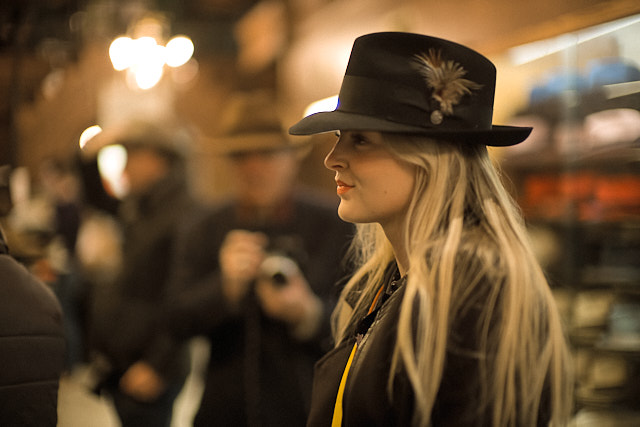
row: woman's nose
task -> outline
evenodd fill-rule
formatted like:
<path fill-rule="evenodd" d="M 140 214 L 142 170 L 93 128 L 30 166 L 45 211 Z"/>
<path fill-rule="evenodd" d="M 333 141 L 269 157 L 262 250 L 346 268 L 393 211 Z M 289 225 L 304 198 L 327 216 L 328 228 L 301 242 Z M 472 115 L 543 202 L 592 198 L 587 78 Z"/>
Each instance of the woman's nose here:
<path fill-rule="evenodd" d="M 346 160 L 343 155 L 341 151 L 339 146 L 340 140 L 338 140 L 334 145 L 330 152 L 327 155 L 324 160 L 325 167 L 331 170 L 337 170 L 346 167 Z"/>

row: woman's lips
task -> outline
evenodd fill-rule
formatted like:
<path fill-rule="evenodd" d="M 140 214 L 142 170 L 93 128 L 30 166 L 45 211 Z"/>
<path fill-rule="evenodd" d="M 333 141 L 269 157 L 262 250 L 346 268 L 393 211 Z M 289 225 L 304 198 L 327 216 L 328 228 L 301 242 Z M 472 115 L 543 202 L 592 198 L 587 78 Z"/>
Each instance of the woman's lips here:
<path fill-rule="evenodd" d="M 342 195 L 346 193 L 354 187 L 349 185 L 341 181 L 336 181 L 337 185 L 337 193 L 338 195 Z"/>

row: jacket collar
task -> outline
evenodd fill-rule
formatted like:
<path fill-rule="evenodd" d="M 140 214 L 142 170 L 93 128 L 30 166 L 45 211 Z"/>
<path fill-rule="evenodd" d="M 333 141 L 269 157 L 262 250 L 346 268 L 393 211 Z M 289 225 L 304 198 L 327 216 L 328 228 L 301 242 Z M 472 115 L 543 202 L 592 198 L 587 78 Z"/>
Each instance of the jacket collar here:
<path fill-rule="evenodd" d="M 381 298 L 380 306 L 390 296 L 406 282 L 406 276 L 401 277 L 399 271 L 396 261 L 394 260 L 389 263 L 386 268 L 382 284 L 385 286 L 383 298 Z M 363 290 L 366 278 L 353 288 L 353 290 L 346 297 L 346 302 L 353 308 L 356 304 Z"/>

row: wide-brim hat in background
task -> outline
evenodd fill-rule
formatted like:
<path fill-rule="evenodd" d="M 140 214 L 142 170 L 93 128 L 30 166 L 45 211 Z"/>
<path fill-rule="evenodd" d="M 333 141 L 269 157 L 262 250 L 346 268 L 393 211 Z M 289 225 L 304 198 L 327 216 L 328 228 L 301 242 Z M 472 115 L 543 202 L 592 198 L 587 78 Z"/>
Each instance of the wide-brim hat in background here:
<path fill-rule="evenodd" d="M 492 118 L 496 76 L 495 66 L 486 58 L 477 52 L 459 44 L 438 38 L 417 34 L 397 32 L 385 32 L 365 35 L 355 40 L 340 91 L 338 105 L 334 111 L 316 113 L 304 118 L 288 129 L 292 135 L 308 135 L 339 130 L 353 130 L 421 134 L 437 138 L 496 146 L 505 146 L 517 144 L 527 138 L 531 131 L 531 127 L 500 126 L 492 124 Z"/>
<path fill-rule="evenodd" d="M 287 150 L 303 148 L 306 144 L 297 138 L 291 138 L 286 132 L 281 119 L 280 110 L 275 94 L 271 91 L 265 90 L 234 93 L 224 107 L 219 123 L 217 135 L 206 140 L 208 147 L 217 155 L 231 156 L 251 152 L 261 152 Z"/>
<path fill-rule="evenodd" d="M 109 126 L 90 139 L 83 148 L 83 154 L 88 157 L 94 157 L 103 147 L 114 145 L 123 145 L 127 150 L 138 148 L 150 148 L 170 159 L 184 162 L 190 154 L 193 142 L 193 135 L 186 127 L 173 123 L 159 123 L 147 120 L 137 119 L 131 119 Z"/>

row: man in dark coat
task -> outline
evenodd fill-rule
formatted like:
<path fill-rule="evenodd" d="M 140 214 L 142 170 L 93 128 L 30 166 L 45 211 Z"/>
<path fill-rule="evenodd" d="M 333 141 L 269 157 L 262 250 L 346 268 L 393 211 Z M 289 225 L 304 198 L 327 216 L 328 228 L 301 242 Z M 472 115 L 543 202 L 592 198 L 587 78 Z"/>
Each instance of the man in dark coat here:
<path fill-rule="evenodd" d="M 122 226 L 122 268 L 112 287 L 103 295 L 96 296 L 95 311 L 91 325 L 91 343 L 100 366 L 106 366 L 103 388 L 112 398 L 123 426 L 161 426 L 170 424 L 174 399 L 181 389 L 189 369 L 188 349 L 183 341 L 177 342 L 159 329 L 165 314 L 163 310 L 176 246 L 186 219 L 197 207 L 188 190 L 186 182 L 184 144 L 188 144 L 179 131 L 147 123 L 131 123 L 97 136 L 96 146 L 120 144 L 127 149 L 127 161 L 124 174 L 127 180 L 128 192 L 121 205 L 118 218 Z"/>
<path fill-rule="evenodd" d="M 235 197 L 219 206 L 191 232 L 185 252 L 179 281 L 189 283 L 189 289 L 175 297 L 173 327 L 186 335 L 202 334 L 209 338 L 211 349 L 203 396 L 195 421 L 195 426 L 289 426 L 304 425 L 309 407 L 313 365 L 330 347 L 329 318 L 337 292 L 335 284 L 341 278 L 342 258 L 352 234 L 351 226 L 338 220 L 334 203 L 324 201 L 312 193 L 296 190 L 296 178 L 303 153 L 288 141 L 276 123 L 256 123 L 274 110 L 273 105 L 251 97 L 239 99 L 237 128 L 227 133 L 233 136 L 218 142 L 229 159 L 236 191 Z"/>
<path fill-rule="evenodd" d="M 10 427 L 32 427 L 57 426 L 57 407 L 59 380 L 65 365 L 65 341 L 61 308 L 53 292 L 10 255 L 1 228 L 0 231 L 0 425 Z M 11 207 L 7 182 L 0 182 L 0 217 L 6 215 Z"/>

